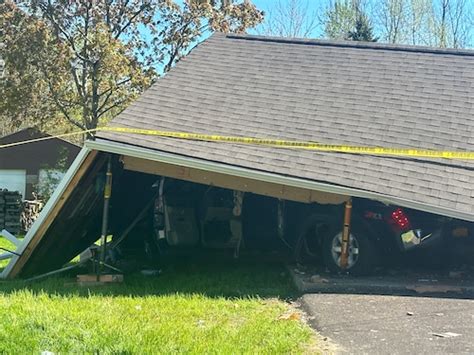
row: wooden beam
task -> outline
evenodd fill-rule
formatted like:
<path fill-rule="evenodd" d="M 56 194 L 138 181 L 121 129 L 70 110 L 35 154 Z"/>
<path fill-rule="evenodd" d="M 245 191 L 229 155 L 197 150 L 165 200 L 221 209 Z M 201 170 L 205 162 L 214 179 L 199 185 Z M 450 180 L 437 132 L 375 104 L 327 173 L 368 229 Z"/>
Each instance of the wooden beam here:
<path fill-rule="evenodd" d="M 24 266 L 39 243 L 40 243 L 48 229 L 63 207 L 79 182 L 94 161 L 97 155 L 98 151 L 91 151 L 84 160 L 58 200 L 44 220 L 41 225 L 31 239 L 27 246 L 18 259 L 8 276 L 10 278 L 16 277 L 21 271 Z"/>
<path fill-rule="evenodd" d="M 347 201 L 351 197 L 347 196 L 288 186 L 229 175 L 190 168 L 138 158 L 123 155 L 121 159 L 124 165 L 124 169 L 183 180 L 192 182 L 224 188 L 253 193 L 281 199 L 307 203 L 316 202 L 322 204 L 341 204 Z"/>

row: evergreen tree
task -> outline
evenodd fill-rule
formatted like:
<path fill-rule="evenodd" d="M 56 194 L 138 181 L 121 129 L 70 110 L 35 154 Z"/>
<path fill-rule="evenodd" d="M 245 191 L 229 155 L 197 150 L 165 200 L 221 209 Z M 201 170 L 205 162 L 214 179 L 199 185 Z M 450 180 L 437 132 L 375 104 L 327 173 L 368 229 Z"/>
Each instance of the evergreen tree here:
<path fill-rule="evenodd" d="M 348 32 L 347 39 L 355 41 L 360 41 L 375 42 L 379 39 L 374 37 L 373 33 L 373 29 L 370 23 L 370 21 L 365 13 L 359 11 L 357 15 L 353 30 Z"/>

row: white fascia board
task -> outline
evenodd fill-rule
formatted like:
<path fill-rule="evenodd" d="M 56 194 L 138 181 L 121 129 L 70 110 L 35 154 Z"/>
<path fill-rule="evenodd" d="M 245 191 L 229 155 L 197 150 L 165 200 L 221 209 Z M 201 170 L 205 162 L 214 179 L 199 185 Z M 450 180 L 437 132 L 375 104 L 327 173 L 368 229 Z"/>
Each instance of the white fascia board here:
<path fill-rule="evenodd" d="M 63 194 L 65 190 L 88 155 L 91 151 L 88 147 L 83 147 L 77 156 L 50 198 L 27 233 L 21 244 L 17 247 L 16 253 L 21 255 L 24 251 L 36 233 L 43 222 L 49 215 Z M 0 275 L 0 278 L 8 278 L 10 272 L 19 258 L 19 256 L 13 255 L 9 263 Z"/>
<path fill-rule="evenodd" d="M 166 163 L 218 173 L 272 183 L 313 190 L 375 200 L 388 204 L 400 206 L 468 221 L 474 221 L 474 214 L 458 211 L 447 208 L 426 204 L 415 201 L 382 194 L 374 192 L 335 185 L 265 172 L 209 161 L 173 154 L 105 140 L 97 140 L 95 141 L 87 141 L 85 146 L 91 149 L 106 152 Z"/>

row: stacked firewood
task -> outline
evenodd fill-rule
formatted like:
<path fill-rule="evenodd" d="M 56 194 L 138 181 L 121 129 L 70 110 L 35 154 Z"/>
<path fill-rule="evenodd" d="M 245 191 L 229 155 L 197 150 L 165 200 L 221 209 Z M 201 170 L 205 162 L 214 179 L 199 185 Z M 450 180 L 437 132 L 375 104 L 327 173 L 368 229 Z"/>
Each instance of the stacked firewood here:
<path fill-rule="evenodd" d="M 23 202 L 23 210 L 21 216 L 21 223 L 23 231 L 28 231 L 31 227 L 34 222 L 38 217 L 44 205 L 43 200 L 34 199 L 36 200 L 27 200 Z"/>
<path fill-rule="evenodd" d="M 21 230 L 21 223 L 20 221 L 22 209 L 22 201 L 21 194 L 18 192 L 9 191 L 0 189 L 0 230 L 5 229 L 13 234 L 19 234 Z"/>

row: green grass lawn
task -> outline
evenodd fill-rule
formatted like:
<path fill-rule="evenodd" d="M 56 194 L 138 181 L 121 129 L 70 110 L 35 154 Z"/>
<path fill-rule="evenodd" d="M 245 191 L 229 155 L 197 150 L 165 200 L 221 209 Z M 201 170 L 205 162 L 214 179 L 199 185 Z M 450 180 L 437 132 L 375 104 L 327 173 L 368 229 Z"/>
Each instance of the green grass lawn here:
<path fill-rule="evenodd" d="M 293 320 L 283 316 L 295 311 L 286 300 L 296 295 L 285 269 L 278 264 L 262 266 L 249 263 L 222 264 L 196 263 L 189 262 L 184 265 L 166 268 L 161 276 L 153 277 L 137 275 L 126 276 L 124 284 L 86 288 L 75 285 L 72 278 L 55 278 L 29 284 L 17 281 L 0 283 L 0 353 L 37 353 L 43 351 L 93 353 L 213 353 L 287 353 L 318 352 L 319 343 L 316 336 L 308 326 L 299 319 Z"/>
<path fill-rule="evenodd" d="M 7 248 L 5 249 L 10 250 L 14 251 L 16 249 L 15 245 L 11 243 L 11 242 L 1 236 L 0 237 L 0 248 Z M 2 271 L 4 267 L 8 264 L 9 260 L 10 259 L 5 259 L 7 260 L 1 260 L 0 263 L 0 272 Z M 1 249 L 0 250 L 0 254 L 6 253 L 5 252 L 5 251 Z"/>

